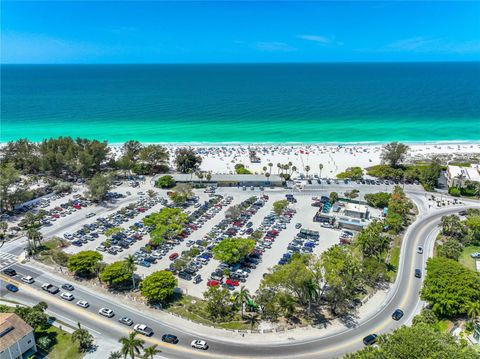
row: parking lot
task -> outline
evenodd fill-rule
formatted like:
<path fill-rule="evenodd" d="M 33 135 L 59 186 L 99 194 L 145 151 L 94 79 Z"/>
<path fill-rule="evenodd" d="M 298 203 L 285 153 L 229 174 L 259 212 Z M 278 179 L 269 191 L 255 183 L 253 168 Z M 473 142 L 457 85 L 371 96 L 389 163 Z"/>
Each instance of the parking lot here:
<path fill-rule="evenodd" d="M 137 275 L 144 277 L 158 270 L 170 270 L 179 278 L 179 287 L 191 296 L 203 297 L 203 293 L 210 285 L 222 285 L 232 291 L 243 285 L 252 292 L 257 290 L 264 275 L 276 265 L 285 263 L 294 252 L 319 254 L 343 239 L 351 237 L 352 232 L 324 227 L 313 219 L 319 208 L 312 205 L 319 200 L 310 193 L 281 189 L 268 189 L 264 191 L 239 188 L 219 188 L 214 194 L 202 189 L 194 190 L 195 199 L 181 209 L 189 216 L 184 233 L 173 241 L 167 242 L 158 247 L 149 246 L 149 231 L 154 228 L 143 225 L 143 219 L 167 206 L 172 206 L 165 191 L 153 188 L 150 183 L 146 182 L 133 189 L 126 182 L 114 188 L 108 202 L 102 205 L 93 204 L 81 196 L 81 190 L 66 196 L 40 202 L 42 209 L 49 211 L 45 226 L 41 229 L 46 239 L 53 236 L 61 237 L 72 244 L 64 249 L 69 255 L 84 250 L 96 250 L 102 253 L 104 262 L 109 263 L 124 259 L 130 255 L 134 256 L 137 266 Z M 257 235 L 256 248 L 246 259 L 234 266 L 229 266 L 213 259 L 212 248 L 223 239 L 230 237 L 247 237 L 253 233 Z M 281 216 L 273 213 L 273 203 L 285 199 L 294 192 L 294 198 Z M 242 205 L 241 217 L 234 219 L 226 217 L 230 207 Z M 371 209 L 371 216 L 380 216 L 380 212 Z M 328 195 L 328 191 L 317 190 L 318 194 Z M 149 195 L 147 190 L 155 190 L 154 196 Z M 372 190 L 381 190 L 372 185 Z"/>

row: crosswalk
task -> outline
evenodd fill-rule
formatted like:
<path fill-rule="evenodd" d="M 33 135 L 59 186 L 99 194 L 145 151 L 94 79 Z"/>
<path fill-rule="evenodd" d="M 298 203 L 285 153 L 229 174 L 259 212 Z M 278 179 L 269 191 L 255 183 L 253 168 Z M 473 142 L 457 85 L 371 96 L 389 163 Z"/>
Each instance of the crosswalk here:
<path fill-rule="evenodd" d="M 18 256 L 17 256 L 13 254 L 0 251 L 0 270 L 2 270 L 8 267 L 17 262 Z"/>

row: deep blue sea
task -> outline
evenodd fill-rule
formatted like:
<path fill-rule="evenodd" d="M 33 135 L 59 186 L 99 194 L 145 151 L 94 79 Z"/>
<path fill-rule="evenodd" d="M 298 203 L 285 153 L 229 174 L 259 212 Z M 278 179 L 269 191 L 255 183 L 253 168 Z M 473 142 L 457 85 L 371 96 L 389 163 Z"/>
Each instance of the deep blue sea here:
<path fill-rule="evenodd" d="M 333 63 L 327 64 L 125 65 L 1 65 L 1 142 L 25 137 L 35 141 L 63 135 L 102 139 L 117 142 L 134 139 L 146 142 L 277 143 L 312 142 L 318 143 L 381 142 L 396 140 L 413 142 L 436 141 L 480 140 L 480 63 Z"/>

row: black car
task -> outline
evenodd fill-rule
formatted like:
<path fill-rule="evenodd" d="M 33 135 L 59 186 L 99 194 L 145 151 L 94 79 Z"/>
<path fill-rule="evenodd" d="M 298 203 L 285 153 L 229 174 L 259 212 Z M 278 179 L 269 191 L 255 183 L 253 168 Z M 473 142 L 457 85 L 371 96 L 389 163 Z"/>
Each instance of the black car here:
<path fill-rule="evenodd" d="M 7 268 L 3 270 L 3 273 L 7 275 L 12 277 L 16 275 L 17 274 L 15 270 L 12 268 Z"/>
<path fill-rule="evenodd" d="M 375 334 L 371 334 L 363 338 L 363 343 L 368 346 L 374 344 L 377 340 L 377 335 Z"/>
<path fill-rule="evenodd" d="M 182 271 L 178 273 L 178 276 L 182 279 L 187 280 L 191 280 L 192 278 L 193 277 L 189 274 L 183 271 Z"/>
<path fill-rule="evenodd" d="M 421 278 L 422 274 L 421 275 L 421 270 L 419 269 L 415 269 L 415 277 L 417 278 Z"/>
<path fill-rule="evenodd" d="M 396 309 L 392 315 L 392 319 L 396 320 L 397 321 L 401 319 L 404 315 L 404 312 L 400 309 Z"/>
<path fill-rule="evenodd" d="M 177 336 L 170 334 L 164 334 L 161 339 L 162 339 L 162 341 L 173 344 L 177 344 L 179 341 Z"/>
<path fill-rule="evenodd" d="M 197 284 L 201 282 L 202 280 L 202 279 L 201 275 L 196 275 L 194 278 L 194 283 Z"/>
<path fill-rule="evenodd" d="M 62 289 L 68 290 L 69 291 L 73 291 L 75 289 L 73 285 L 66 283 L 62 285 Z"/>

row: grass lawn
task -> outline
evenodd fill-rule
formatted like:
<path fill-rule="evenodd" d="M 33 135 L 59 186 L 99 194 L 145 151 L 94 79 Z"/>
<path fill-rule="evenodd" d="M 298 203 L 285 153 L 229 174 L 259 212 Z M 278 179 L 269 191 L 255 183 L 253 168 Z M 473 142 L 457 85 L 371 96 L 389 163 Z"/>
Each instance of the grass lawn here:
<path fill-rule="evenodd" d="M 214 322 L 209 319 L 205 309 L 205 302 L 197 298 L 187 296 L 183 296 L 181 299 L 173 303 L 166 310 L 181 316 L 185 318 L 202 324 L 220 328 L 236 330 L 247 330 L 252 329 L 251 324 L 246 320 L 241 319 L 240 315 L 235 316 L 234 320 L 223 322 Z M 254 325 L 253 329 L 255 329 L 256 325 Z"/>
<path fill-rule="evenodd" d="M 390 282 L 394 282 L 396 278 L 399 262 L 400 252 L 401 242 L 401 238 L 400 236 L 396 236 L 395 240 L 394 238 L 394 243 L 390 251 L 389 266 L 390 264 L 391 270 L 387 271 L 387 276 Z"/>
<path fill-rule="evenodd" d="M 47 330 L 43 331 L 36 331 L 36 339 L 37 339 L 43 336 L 49 336 L 53 341 L 54 345 L 50 349 L 48 353 L 48 358 L 51 359 L 78 359 L 82 358 L 84 354 L 78 352 L 78 344 L 72 342 L 70 334 L 58 328 L 51 326 Z"/>
<path fill-rule="evenodd" d="M 459 262 L 466 267 L 472 270 L 476 271 L 475 260 L 470 255 L 475 252 L 480 252 L 480 246 L 468 246 L 466 247 L 465 247 L 461 255 L 460 254 Z"/>

